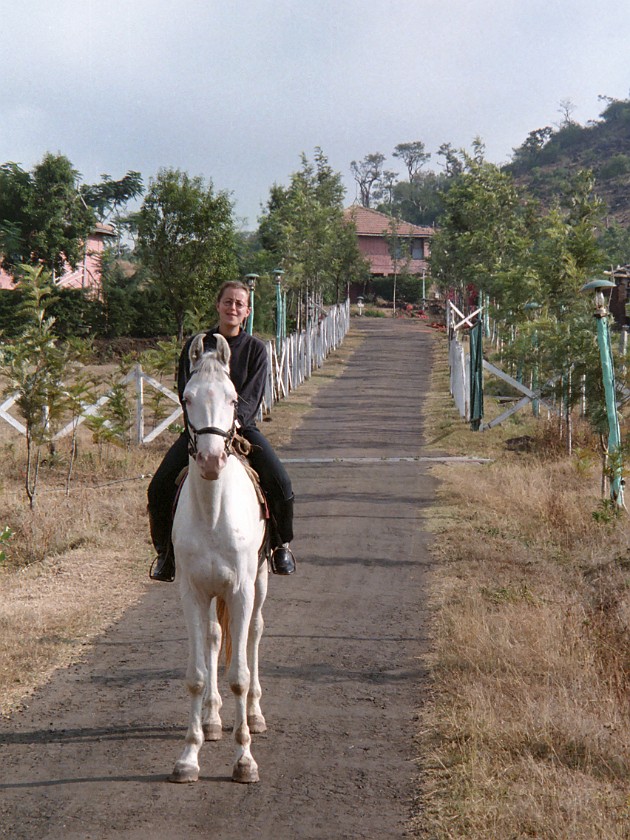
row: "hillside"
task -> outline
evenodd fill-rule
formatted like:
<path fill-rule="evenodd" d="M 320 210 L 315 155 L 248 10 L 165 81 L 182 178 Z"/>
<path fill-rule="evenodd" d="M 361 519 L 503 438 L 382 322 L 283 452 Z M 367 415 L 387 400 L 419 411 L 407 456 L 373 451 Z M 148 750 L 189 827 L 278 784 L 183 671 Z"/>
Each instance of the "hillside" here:
<path fill-rule="evenodd" d="M 513 160 L 504 168 L 513 174 L 517 182 L 546 204 L 561 192 L 571 174 L 580 169 L 592 169 L 596 179 L 596 192 L 605 203 L 608 219 L 616 221 L 626 228 L 630 228 L 630 100 L 606 99 L 607 104 L 599 119 L 583 126 L 569 119 L 559 128 L 546 127 L 531 132 L 521 146 L 515 150 Z"/>

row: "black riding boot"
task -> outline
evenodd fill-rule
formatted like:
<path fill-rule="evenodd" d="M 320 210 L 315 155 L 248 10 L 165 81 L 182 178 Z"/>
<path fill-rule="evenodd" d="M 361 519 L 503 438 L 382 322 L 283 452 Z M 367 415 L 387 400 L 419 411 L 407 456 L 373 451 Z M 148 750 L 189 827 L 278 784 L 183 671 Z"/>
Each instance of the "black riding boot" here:
<path fill-rule="evenodd" d="M 270 560 L 271 569 L 274 574 L 283 575 L 291 575 L 296 569 L 296 561 L 289 544 L 293 538 L 293 518 L 294 496 L 288 500 L 268 499 L 272 522 L 272 544 L 274 548 Z"/>
<path fill-rule="evenodd" d="M 151 538 L 154 546 L 157 552 L 157 555 L 151 566 L 149 574 L 150 578 L 157 581 L 170 582 L 174 581 L 175 577 L 175 565 L 174 554 L 171 539 L 171 533 L 170 522 L 166 527 L 162 521 L 159 521 L 149 514 L 149 519 Z"/>

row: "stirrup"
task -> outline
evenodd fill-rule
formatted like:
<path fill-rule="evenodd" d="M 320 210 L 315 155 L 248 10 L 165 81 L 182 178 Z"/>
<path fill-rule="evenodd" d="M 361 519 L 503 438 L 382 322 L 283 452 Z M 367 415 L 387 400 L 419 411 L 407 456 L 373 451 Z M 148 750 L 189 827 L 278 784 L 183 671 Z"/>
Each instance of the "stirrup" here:
<path fill-rule="evenodd" d="M 289 575 L 295 572 L 296 568 L 296 563 L 295 556 L 287 544 L 278 546 L 274 549 L 271 555 L 270 560 L 271 571 L 275 574 L 280 575 Z"/>
<path fill-rule="evenodd" d="M 158 553 L 158 554 L 151 565 L 149 573 L 149 577 L 153 580 L 164 582 L 173 582 L 175 579 L 175 565 L 172 553 L 170 551 L 166 553 Z"/>

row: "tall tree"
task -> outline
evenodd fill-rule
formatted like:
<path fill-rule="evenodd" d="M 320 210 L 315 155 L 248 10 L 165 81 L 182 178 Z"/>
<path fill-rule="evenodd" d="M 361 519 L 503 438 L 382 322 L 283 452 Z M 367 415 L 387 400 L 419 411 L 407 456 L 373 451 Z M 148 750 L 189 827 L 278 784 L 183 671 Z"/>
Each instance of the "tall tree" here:
<path fill-rule="evenodd" d="M 29 174 L 14 163 L 8 163 L 0 167 L 0 247 L 3 267 L 14 272 L 20 264 L 42 265 L 55 273 L 62 273 L 66 262 L 74 268 L 83 257 L 85 242 L 95 223 L 95 214 L 81 198 L 79 191 L 79 174 L 65 156 L 47 153 Z"/>
<path fill-rule="evenodd" d="M 412 182 L 423 166 L 430 158 L 431 154 L 426 152 L 424 142 L 420 141 L 411 142 L 398 144 L 395 148 L 393 155 L 403 161 L 407 169 L 409 182 Z"/>
<path fill-rule="evenodd" d="M 537 289 L 532 273 L 523 270 L 530 241 L 526 207 L 510 176 L 484 160 L 482 144 L 475 142 L 472 155 L 464 151 L 452 155 L 454 164 L 453 171 L 462 170 L 453 176 L 443 196 L 445 210 L 440 220 L 440 227 L 432 243 L 432 275 L 447 288 L 458 288 L 462 291 L 471 284 L 496 298 L 503 296 L 507 308 L 514 309 L 523 303 L 536 298 Z"/>
<path fill-rule="evenodd" d="M 128 171 L 120 180 L 114 180 L 107 174 L 101 175 L 102 181 L 93 185 L 83 185 L 80 190 L 81 195 L 88 206 L 92 207 L 99 221 L 104 222 L 116 217 L 120 210 L 131 200 L 140 197 L 143 192 L 143 180 L 141 174 L 135 171 Z"/>
<path fill-rule="evenodd" d="M 352 174 L 359 187 L 361 204 L 366 208 L 370 208 L 373 188 L 381 180 L 385 158 L 382 153 L 378 152 L 366 155 L 360 162 L 352 161 L 350 165 Z"/>
<path fill-rule="evenodd" d="M 343 287 L 365 269 L 359 253 L 356 238 L 343 216 L 344 189 L 340 173 L 333 172 L 322 150 L 317 148 L 313 163 L 302 154 L 302 167 L 292 175 L 288 188 L 274 185 L 260 224 L 259 235 L 264 248 L 273 255 L 276 266 L 282 265 L 285 272 L 285 282 L 298 292 L 318 295 L 329 302 L 340 299 Z"/>
<path fill-rule="evenodd" d="M 221 283 L 236 276 L 237 266 L 232 208 L 228 195 L 224 192 L 215 193 L 212 183 L 206 184 L 201 177 L 191 177 L 178 169 L 162 169 L 150 183 L 138 216 L 138 245 L 140 254 L 151 275 L 152 282 L 171 309 L 177 322 L 178 338 L 183 339 L 185 315 L 188 311 L 206 312 L 209 318 L 214 316 L 214 296 Z"/>

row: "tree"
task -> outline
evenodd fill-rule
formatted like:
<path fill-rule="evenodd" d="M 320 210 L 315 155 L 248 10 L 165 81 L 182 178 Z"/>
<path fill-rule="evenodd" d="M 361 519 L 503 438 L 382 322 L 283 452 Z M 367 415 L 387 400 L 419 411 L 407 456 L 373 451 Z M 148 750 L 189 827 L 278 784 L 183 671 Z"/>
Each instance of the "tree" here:
<path fill-rule="evenodd" d="M 562 115 L 562 120 L 561 126 L 565 127 L 574 123 L 572 116 L 575 110 L 575 105 L 568 97 L 559 102 L 558 112 Z"/>
<path fill-rule="evenodd" d="M 207 313 L 208 317 L 214 314 L 213 305 L 216 292 L 223 282 L 236 276 L 237 266 L 231 202 L 226 192 L 215 193 L 212 183 L 205 184 L 201 177 L 192 177 L 177 169 L 162 169 L 150 183 L 138 216 L 138 245 L 140 256 L 150 272 L 152 285 L 171 309 L 176 321 L 179 341 L 183 339 L 186 312 L 196 309 Z"/>
<path fill-rule="evenodd" d="M 143 183 L 141 173 L 134 171 L 128 171 L 124 177 L 116 181 L 106 174 L 101 175 L 102 181 L 94 185 L 82 185 L 80 192 L 84 200 L 94 211 L 99 221 L 105 222 L 111 217 L 116 215 L 120 209 L 130 201 L 142 195 L 143 189 Z"/>
<path fill-rule="evenodd" d="M 527 301 L 536 299 L 537 289 L 533 273 L 527 270 L 527 256 L 530 245 L 529 220 L 526 203 L 518 192 L 510 175 L 484 160 L 482 143 L 475 142 L 472 155 L 464 151 L 457 153 L 453 170 L 461 169 L 460 174 L 454 175 L 443 197 L 445 209 L 440 221 L 440 227 L 432 243 L 432 275 L 445 288 L 457 288 L 462 292 L 471 284 L 501 301 L 503 309 L 515 311 Z"/>
<path fill-rule="evenodd" d="M 355 233 L 345 219 L 343 213 L 344 188 L 340 174 L 333 171 L 321 149 L 317 148 L 313 163 L 302 154 L 302 167 L 291 176 L 289 187 L 273 186 L 266 210 L 261 220 L 259 234 L 261 243 L 271 256 L 269 263 L 277 268 L 282 267 L 285 272 L 284 282 L 292 289 L 294 298 L 301 302 L 305 294 L 310 299 L 314 296 L 326 301 L 339 300 L 346 283 L 362 275 L 366 267 L 359 253 Z"/>
<path fill-rule="evenodd" d="M 502 358 L 521 372 L 536 370 L 538 381 L 544 383 L 563 408 L 559 428 L 569 450 L 571 445 L 571 409 L 580 395 L 578 381 L 584 381 L 589 395 L 590 413 L 594 428 L 600 428 L 602 399 L 601 376 L 589 302 L 579 291 L 592 274 L 602 268 L 604 260 L 596 236 L 602 204 L 593 194 L 594 181 L 590 172 L 578 172 L 562 199 L 548 211 L 543 211 L 518 192 L 509 174 L 484 161 L 481 156 L 482 146 L 475 144 L 473 155 L 459 152 L 462 172 L 454 178 L 445 196 L 445 213 L 433 242 L 432 255 L 433 276 L 446 288 L 463 290 L 470 283 L 490 296 L 499 334 L 506 340 Z"/>
<path fill-rule="evenodd" d="M 359 187 L 361 204 L 368 209 L 371 205 L 372 190 L 375 184 L 379 182 L 382 176 L 382 169 L 385 157 L 382 153 L 378 152 L 377 153 L 369 154 L 361 161 L 352 161 L 350 165 L 352 174 Z"/>
<path fill-rule="evenodd" d="M 374 198 L 386 206 L 387 212 L 391 212 L 394 199 L 394 194 L 397 181 L 398 173 L 388 170 L 384 170 L 380 179 L 375 185 L 374 192 Z"/>
<path fill-rule="evenodd" d="M 134 216 L 123 216 L 121 211 L 129 202 L 140 197 L 144 190 L 142 175 L 135 171 L 128 171 L 120 180 L 114 180 L 107 174 L 101 175 L 102 182 L 92 185 L 82 185 L 81 190 L 81 195 L 86 204 L 93 209 L 99 221 L 103 223 L 111 221 L 115 226 L 117 237 L 117 254 L 121 254 L 123 247 L 122 237 L 124 231 L 132 235 L 135 224 Z"/>
<path fill-rule="evenodd" d="M 421 225 L 435 225 L 444 209 L 444 196 L 448 183 L 448 177 L 442 173 L 428 172 L 418 172 L 412 181 L 400 181 L 394 185 L 391 204 L 388 208 L 379 206 L 378 209 L 382 209 L 412 224 Z"/>
<path fill-rule="evenodd" d="M 411 261 L 411 253 L 409 249 L 409 242 L 407 238 L 400 236 L 399 231 L 400 220 L 396 218 L 392 218 L 384 235 L 387 244 L 390 257 L 392 261 L 394 271 L 393 276 L 393 292 L 392 296 L 393 304 L 393 312 L 396 313 L 397 293 L 397 286 L 398 278 L 400 274 L 407 276 L 409 265 Z"/>
<path fill-rule="evenodd" d="M 431 154 L 426 152 L 424 143 L 421 141 L 397 144 L 392 156 L 402 159 L 407 169 L 409 182 L 412 183 L 422 167 L 430 158 Z"/>
<path fill-rule="evenodd" d="M 446 176 L 450 178 L 454 177 L 462 172 L 464 168 L 460 155 L 453 147 L 451 143 L 444 143 L 440 145 L 438 152 L 438 157 L 443 157 L 444 161 L 443 165 Z"/>
<path fill-rule="evenodd" d="M 31 509 L 35 506 L 41 460 L 41 452 L 43 444 L 51 444 L 55 426 L 67 405 L 67 391 L 63 380 L 76 372 L 75 365 L 77 358 L 69 344 L 61 344 L 53 332 L 54 319 L 48 315 L 47 309 L 54 295 L 50 274 L 41 267 L 23 266 L 21 285 L 22 299 L 20 305 L 26 326 L 18 337 L 4 344 L 4 360 L 2 372 L 7 381 L 5 395 L 14 394 L 26 427 L 27 459 L 25 473 L 25 488 Z"/>
<path fill-rule="evenodd" d="M 79 174 L 65 156 L 48 154 L 33 169 L 32 173 L 27 173 L 14 163 L 8 163 L 0 167 L 0 247 L 3 267 L 13 273 L 20 264 L 42 265 L 54 273 L 62 273 L 66 262 L 74 268 L 84 256 L 84 244 L 95 223 L 95 213 L 82 200 L 78 188 Z"/>

